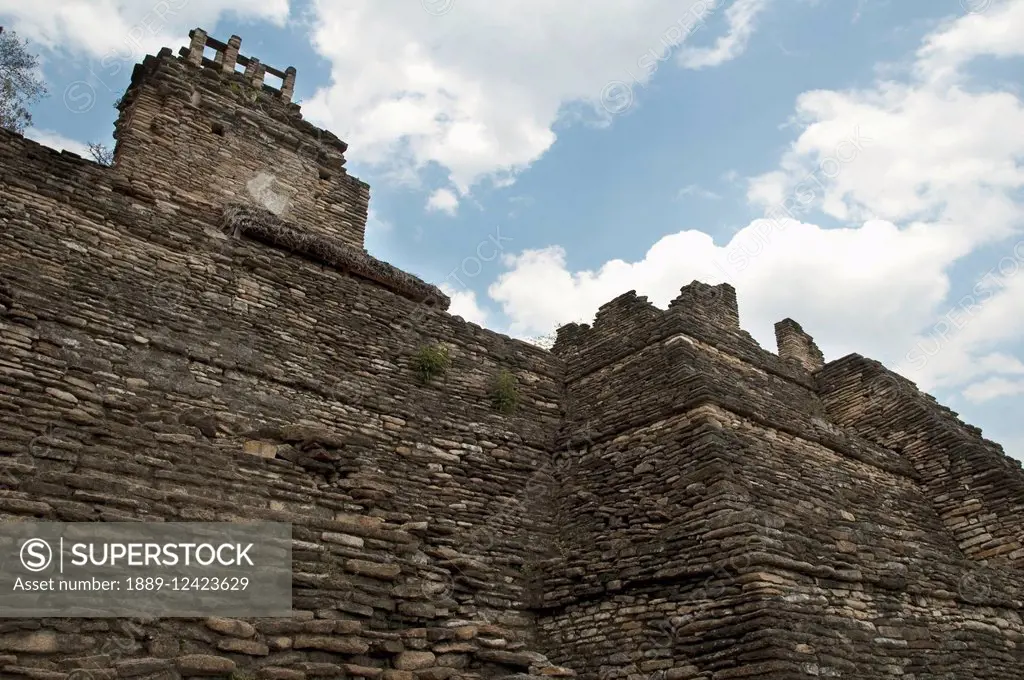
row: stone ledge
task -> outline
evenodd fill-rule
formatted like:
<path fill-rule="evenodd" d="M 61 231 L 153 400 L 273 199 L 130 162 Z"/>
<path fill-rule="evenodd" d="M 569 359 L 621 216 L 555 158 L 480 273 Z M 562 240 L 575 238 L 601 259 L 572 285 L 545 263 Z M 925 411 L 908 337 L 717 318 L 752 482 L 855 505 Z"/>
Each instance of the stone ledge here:
<path fill-rule="evenodd" d="M 451 299 L 438 288 L 369 255 L 343 243 L 318 234 L 304 233 L 267 210 L 244 204 L 229 204 L 224 208 L 223 225 L 225 229 L 289 251 L 306 258 L 381 285 L 397 294 L 414 301 L 447 310 Z"/>
<path fill-rule="evenodd" d="M 623 418 L 616 427 L 601 431 L 588 430 L 560 436 L 556 442 L 555 455 L 587 445 L 593 446 L 611 440 L 628 432 L 678 415 L 692 412 L 704 406 L 712 406 L 748 420 L 761 427 L 772 429 L 805 441 L 823 446 L 838 454 L 919 483 L 920 475 L 909 462 L 896 453 L 888 450 L 869 440 L 858 438 L 838 427 L 827 427 L 828 423 L 787 423 L 769 414 L 759 414 L 736 396 L 699 374 L 692 374 L 676 383 L 676 396 L 671 407 L 661 410 L 654 416 L 642 414 L 632 418 Z"/>

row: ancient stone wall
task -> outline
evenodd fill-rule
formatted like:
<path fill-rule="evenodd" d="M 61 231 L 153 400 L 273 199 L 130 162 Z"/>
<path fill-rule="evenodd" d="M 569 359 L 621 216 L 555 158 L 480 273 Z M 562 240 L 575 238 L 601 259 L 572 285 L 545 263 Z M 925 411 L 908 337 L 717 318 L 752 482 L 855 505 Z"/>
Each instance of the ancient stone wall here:
<path fill-rule="evenodd" d="M 683 335 L 784 379 L 812 388 L 814 384 L 808 371 L 765 350 L 733 321 L 736 317 L 735 291 L 727 283 L 714 287 L 698 282 L 694 282 L 682 288 L 679 296 L 669 304 L 669 310 L 659 310 L 632 290 L 605 304 L 599 310 L 592 329 L 589 325 L 570 324 L 559 329 L 553 352 L 567 360 L 570 381 L 606 366 L 621 357 L 678 335 Z"/>
<path fill-rule="evenodd" d="M 810 337 L 791 319 L 778 323 L 779 356 L 764 351 L 733 323 L 734 298 L 695 282 L 664 312 L 630 292 L 601 307 L 593 326 L 564 328 L 553 351 L 567 359 L 567 429 L 564 442 L 565 475 L 574 485 L 563 491 L 556 510 L 566 558 L 550 564 L 541 621 L 555 661 L 602 678 L 781 677 L 841 676 L 860 677 L 1011 677 L 1020 663 L 1022 573 L 981 569 L 962 552 L 931 505 L 930 491 L 912 461 L 830 421 L 817 388 L 822 356 Z"/>
<path fill-rule="evenodd" d="M 577 595 L 542 618 L 540 627 L 561 651 L 550 656 L 591 676 L 607 678 L 780 677 L 1013 677 L 1021 663 L 1023 577 L 1018 573 L 982 568 L 963 557 L 928 506 L 911 467 L 894 455 L 890 471 L 849 458 L 807 440 L 767 428 L 714 406 L 701 409 L 592 448 L 575 470 L 578 492 L 565 498 L 561 517 L 599 543 L 585 552 L 586 539 L 573 543 L 560 587 Z M 617 580 L 590 576 L 615 567 Z"/>
<path fill-rule="evenodd" d="M 361 677 L 388 680 L 478 680 L 515 674 L 637 680 L 824 677 L 1017 680 L 1024 665 L 1024 473 L 978 431 L 876 364 L 855 355 L 827 364 L 810 336 L 789 318 L 776 325 L 778 355 L 765 350 L 740 327 L 735 289 L 692 282 L 662 311 L 631 291 L 602 306 L 592 326 L 568 325 L 550 353 L 449 316 L 444 292 L 365 253 L 362 238 L 369 189 L 343 171 L 345 143 L 303 121 L 292 101 L 295 70 L 277 71 L 241 54 L 237 35 L 222 44 L 197 29 L 178 59 L 167 49 L 138 67 L 120 109 L 115 166 L 110 169 L 0 131 L 0 521 L 281 521 L 293 524 L 294 616 L 289 619 L 5 619 L 0 622 L 0 677 L 58 680 Z M 444 346 L 451 360 L 446 373 L 418 378 L 419 352 Z M 499 376 L 512 374 L 518 403 L 506 412 L 494 398 Z M 277 89 L 262 82 L 267 72 L 283 78 Z"/>
<path fill-rule="evenodd" d="M 744 623 L 729 611 L 739 590 L 719 573 L 730 557 L 741 559 L 749 547 L 744 539 L 753 516 L 744 503 L 742 488 L 730 469 L 720 433 L 707 413 L 699 410 L 635 429 L 628 434 L 596 442 L 574 455 L 566 466 L 574 485 L 559 498 L 558 513 L 565 557 L 550 569 L 540 626 L 552 657 L 592 678 L 642 677 L 661 672 L 670 678 L 706 677 L 698 674 L 736 665 L 730 642 Z M 707 632 L 700 641 L 689 632 L 675 634 L 685 623 Z"/>
<path fill-rule="evenodd" d="M 889 371 L 876 362 L 852 355 L 825 367 L 819 375 L 821 393 L 830 417 L 839 424 L 850 427 L 863 437 L 899 451 L 918 471 L 928 497 L 965 554 L 975 560 L 1024 568 L 1024 474 L 1020 462 L 1007 457 L 1000 446 L 983 438 L 979 429 L 961 422 L 955 414 L 918 390 L 913 384 Z"/>
<path fill-rule="evenodd" d="M 746 482 L 749 505 L 763 516 L 762 543 L 749 568 L 743 561 L 729 565 L 740 579 L 767 581 L 759 604 L 770 612 L 772 623 L 762 634 L 772 639 L 777 661 L 792 674 L 862 677 L 1014 677 L 1023 662 L 1021 605 L 1024 583 L 1021 572 L 982 568 L 966 559 L 929 506 L 927 490 L 922 488 L 909 464 L 890 452 L 893 464 L 886 469 L 859 461 L 801 438 L 765 429 L 750 421 L 723 413 L 721 421 L 734 449 L 749 453 L 739 459 L 735 475 Z"/>
<path fill-rule="evenodd" d="M 0 165 L 6 199 L 0 207 L 2 302 L 0 325 L 0 511 L 4 519 L 229 521 L 255 518 L 293 523 L 296 619 L 241 622 L 170 620 L 136 622 L 128 634 L 114 621 L 7 620 L 0 634 L 0 666 L 5 677 L 61 678 L 83 663 L 131 677 L 177 677 L 235 668 L 282 679 L 347 675 L 446 678 L 457 673 L 492 674 L 546 665 L 533 653 L 533 616 L 525 603 L 526 566 L 551 550 L 551 520 L 520 503 L 522 493 L 551 483 L 543 471 L 558 421 L 561 364 L 546 352 L 492 333 L 366 280 L 260 242 L 221 234 L 223 215 L 203 203 L 171 205 L 127 190 L 117 167 L 110 170 L 5 133 L 0 139 Z M 453 362 L 446 378 L 420 385 L 411 364 L 416 350 L 427 343 L 447 343 Z M 509 416 L 496 411 L 491 400 L 493 377 L 504 368 L 520 379 L 520 408 Z"/>
<path fill-rule="evenodd" d="M 800 325 L 791 319 L 785 319 L 775 324 L 775 332 L 779 355 L 782 359 L 794 362 L 812 373 L 824 367 L 824 356 L 814 342 L 812 337 L 805 333 Z"/>

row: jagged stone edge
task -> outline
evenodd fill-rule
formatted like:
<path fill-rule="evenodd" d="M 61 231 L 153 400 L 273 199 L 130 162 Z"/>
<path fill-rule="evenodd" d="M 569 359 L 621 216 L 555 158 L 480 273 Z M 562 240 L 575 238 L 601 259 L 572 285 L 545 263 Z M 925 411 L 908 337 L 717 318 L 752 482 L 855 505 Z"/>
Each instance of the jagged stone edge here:
<path fill-rule="evenodd" d="M 407 298 L 447 310 L 451 299 L 438 288 L 343 243 L 318 234 L 302 232 L 290 226 L 283 220 L 268 210 L 244 204 L 228 204 L 223 210 L 223 227 L 235 235 L 243 235 L 290 251 L 335 268 L 378 283 Z"/>

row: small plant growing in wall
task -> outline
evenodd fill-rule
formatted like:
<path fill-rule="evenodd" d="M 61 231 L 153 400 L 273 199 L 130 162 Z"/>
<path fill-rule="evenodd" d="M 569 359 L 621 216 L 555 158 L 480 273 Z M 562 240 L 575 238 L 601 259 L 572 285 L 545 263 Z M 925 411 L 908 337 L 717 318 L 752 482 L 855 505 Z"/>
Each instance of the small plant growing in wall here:
<path fill-rule="evenodd" d="M 518 382 L 515 376 L 509 370 L 502 370 L 495 380 L 492 395 L 494 406 L 499 412 L 506 414 L 510 414 L 514 412 L 518 406 L 519 401 Z"/>
<path fill-rule="evenodd" d="M 87 144 L 89 153 L 95 162 L 104 166 L 112 166 L 114 161 L 113 150 L 100 143 L 91 142 Z"/>
<path fill-rule="evenodd" d="M 421 383 L 426 384 L 432 380 L 446 374 L 452 364 L 448 348 L 440 344 L 422 346 L 413 357 L 413 367 Z"/>

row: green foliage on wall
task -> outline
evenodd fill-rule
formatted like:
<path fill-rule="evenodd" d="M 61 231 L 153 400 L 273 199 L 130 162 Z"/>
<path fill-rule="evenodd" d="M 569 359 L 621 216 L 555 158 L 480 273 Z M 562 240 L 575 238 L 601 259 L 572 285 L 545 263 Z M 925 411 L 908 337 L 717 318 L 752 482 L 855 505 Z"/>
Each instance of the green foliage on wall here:
<path fill-rule="evenodd" d="M 451 366 L 451 360 L 448 348 L 442 344 L 422 346 L 413 357 L 413 366 L 421 383 L 426 384 L 432 380 L 445 374 Z"/>
<path fill-rule="evenodd" d="M 492 399 L 496 409 L 505 414 L 510 414 L 514 412 L 518 406 L 519 401 L 518 382 L 514 375 L 509 370 L 502 370 L 498 375 L 495 381 L 492 393 Z"/>

